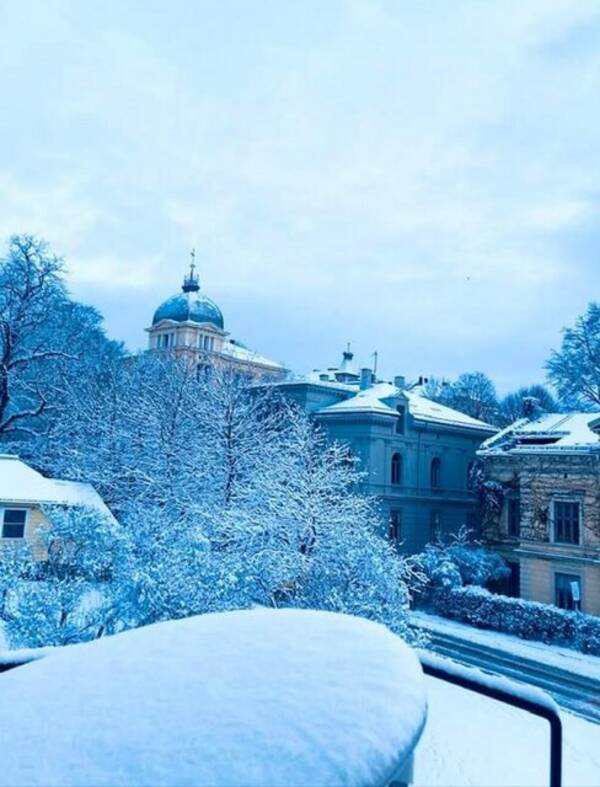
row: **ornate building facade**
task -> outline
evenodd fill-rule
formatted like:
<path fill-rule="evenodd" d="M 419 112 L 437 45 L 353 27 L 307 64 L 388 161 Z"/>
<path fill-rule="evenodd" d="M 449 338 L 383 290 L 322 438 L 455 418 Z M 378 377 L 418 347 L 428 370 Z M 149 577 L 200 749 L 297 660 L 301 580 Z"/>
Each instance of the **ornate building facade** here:
<path fill-rule="evenodd" d="M 523 598 L 600 615 L 600 413 L 540 413 L 521 419 L 484 443 L 478 454 L 483 466 L 487 503 L 484 507 L 484 536 L 487 542 L 507 560 L 512 572 L 510 586 L 503 591 Z"/>
<path fill-rule="evenodd" d="M 218 366 L 233 369 L 253 379 L 282 379 L 287 371 L 282 364 L 262 356 L 247 347 L 242 343 L 229 337 L 225 329 L 223 315 L 219 307 L 201 290 L 198 276 L 195 271 L 195 265 L 192 260 L 189 274 L 184 277 L 182 290 L 162 303 L 154 313 L 152 325 L 146 329 L 149 335 L 149 347 L 150 351 L 169 352 L 190 357 L 201 371 Z"/>
<path fill-rule="evenodd" d="M 483 441 L 497 431 L 494 427 L 425 398 L 419 386 L 408 386 L 403 377 L 396 377 L 393 382 L 379 381 L 370 369 L 357 370 L 353 364 L 353 356 L 348 347 L 340 366 L 282 382 L 278 387 L 318 421 L 332 439 L 348 444 L 360 461 L 360 468 L 365 474 L 362 490 L 380 499 L 382 515 L 382 529 L 403 553 L 420 552 L 426 543 L 456 531 L 464 525 L 475 530 L 477 506 L 470 478 L 477 450 Z"/>

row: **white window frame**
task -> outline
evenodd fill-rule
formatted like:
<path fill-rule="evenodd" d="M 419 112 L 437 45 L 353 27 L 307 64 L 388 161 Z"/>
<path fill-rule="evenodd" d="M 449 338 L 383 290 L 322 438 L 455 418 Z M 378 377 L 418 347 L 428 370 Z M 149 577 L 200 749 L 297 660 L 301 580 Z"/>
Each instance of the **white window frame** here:
<path fill-rule="evenodd" d="M 21 541 L 26 539 L 29 522 L 30 508 L 20 505 L 0 504 L 0 540 L 5 541 Z M 4 536 L 4 527 L 5 523 L 4 520 L 6 511 L 25 511 L 25 518 L 23 535 L 22 537 Z"/>

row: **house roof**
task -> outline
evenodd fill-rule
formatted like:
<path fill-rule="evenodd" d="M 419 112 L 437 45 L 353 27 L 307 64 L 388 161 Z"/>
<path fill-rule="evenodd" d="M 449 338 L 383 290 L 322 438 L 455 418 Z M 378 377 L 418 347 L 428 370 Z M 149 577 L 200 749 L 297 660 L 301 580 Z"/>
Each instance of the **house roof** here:
<path fill-rule="evenodd" d="M 233 340 L 223 342 L 222 354 L 239 361 L 244 362 L 258 364 L 278 370 L 284 371 L 285 367 L 281 364 L 260 355 L 254 351 Z"/>
<path fill-rule="evenodd" d="M 337 403 L 321 409 L 318 414 L 355 413 L 371 413 L 397 416 L 396 400 L 404 398 L 407 402 L 409 414 L 418 421 L 435 423 L 441 425 L 470 429 L 489 433 L 496 431 L 495 427 L 458 411 L 432 401 L 423 396 L 417 391 L 400 389 L 389 383 L 378 383 L 365 390 L 356 392 L 354 396 Z"/>
<path fill-rule="evenodd" d="M 100 496 L 91 485 L 77 482 L 47 478 L 32 468 L 15 455 L 0 455 L 0 505 L 7 502 L 15 504 L 53 504 L 73 506 L 80 505 L 93 508 L 113 518 L 110 511 Z"/>
<path fill-rule="evenodd" d="M 522 453 L 549 453 L 559 451 L 600 451 L 600 431 L 593 431 L 600 427 L 600 413 L 590 413 L 572 412 L 570 413 L 546 413 L 534 419 L 520 419 L 484 442 L 479 452 L 483 455 L 490 454 Z"/>

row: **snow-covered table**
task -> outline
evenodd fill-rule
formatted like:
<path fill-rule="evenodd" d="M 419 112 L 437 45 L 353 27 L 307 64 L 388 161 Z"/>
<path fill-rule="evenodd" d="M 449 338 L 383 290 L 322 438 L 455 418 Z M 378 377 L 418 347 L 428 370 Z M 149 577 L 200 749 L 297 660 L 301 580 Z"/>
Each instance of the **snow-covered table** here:
<path fill-rule="evenodd" d="M 0 785 L 24 785 L 192 785 L 280 787 L 284 785 L 384 785 L 396 778 L 404 779 L 426 719 L 426 703 L 423 676 L 414 652 L 382 626 L 357 618 L 329 613 L 292 610 L 255 610 L 202 616 L 154 625 L 90 643 L 58 649 L 45 658 L 0 675 Z"/>

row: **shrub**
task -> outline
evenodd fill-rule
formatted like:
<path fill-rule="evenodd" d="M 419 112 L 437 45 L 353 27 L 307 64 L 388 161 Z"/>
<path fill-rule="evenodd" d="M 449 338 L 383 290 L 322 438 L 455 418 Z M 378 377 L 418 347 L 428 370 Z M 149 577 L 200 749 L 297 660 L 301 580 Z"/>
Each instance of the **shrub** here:
<path fill-rule="evenodd" d="M 442 588 L 455 588 L 464 585 L 476 585 L 483 586 L 490 582 L 497 581 L 508 577 L 510 570 L 501 556 L 469 540 L 469 531 L 462 527 L 458 533 L 453 535 L 450 543 L 427 544 L 424 550 L 418 557 L 419 566 L 426 577 L 431 589 Z"/>
<path fill-rule="evenodd" d="M 589 615 L 563 610 L 555 606 L 492 594 L 482 588 L 472 586 L 470 587 L 438 589 L 431 597 L 431 603 L 434 611 L 448 618 L 465 622 L 480 628 L 492 629 L 530 640 L 539 640 L 549 644 L 561 644 L 594 655 L 600 655 L 600 619 Z"/>

